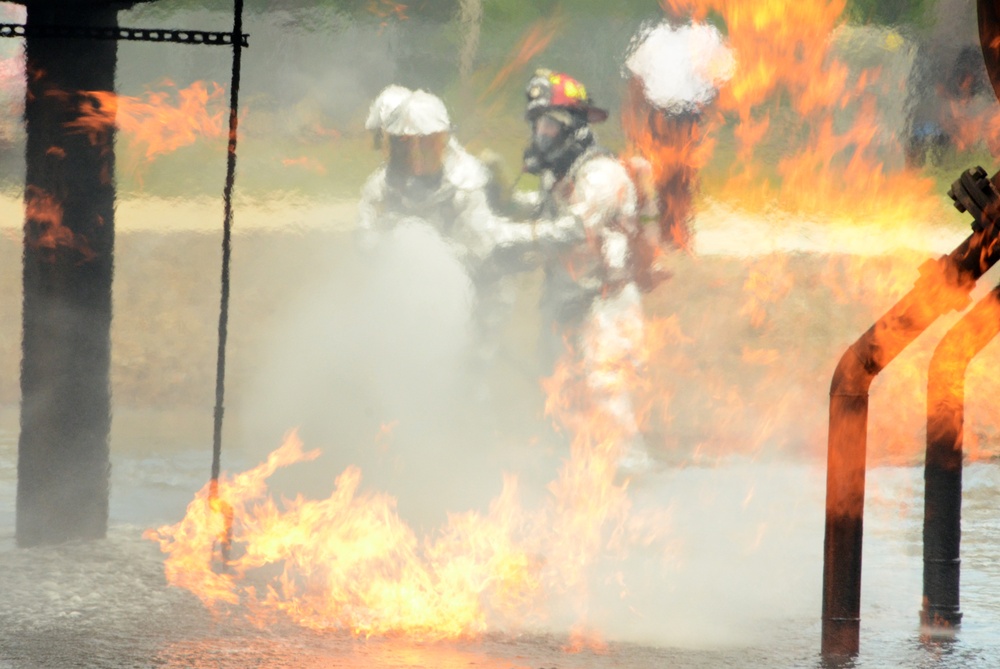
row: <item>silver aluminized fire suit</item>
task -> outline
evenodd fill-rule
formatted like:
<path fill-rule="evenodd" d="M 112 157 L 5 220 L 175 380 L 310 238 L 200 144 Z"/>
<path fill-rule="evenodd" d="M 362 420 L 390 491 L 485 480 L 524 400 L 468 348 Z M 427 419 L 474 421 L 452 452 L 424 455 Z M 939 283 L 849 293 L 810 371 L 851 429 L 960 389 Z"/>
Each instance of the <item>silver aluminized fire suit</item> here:
<path fill-rule="evenodd" d="M 473 362 L 480 374 L 493 362 L 500 345 L 502 326 L 511 314 L 516 291 L 510 274 L 518 268 L 501 265 L 499 258 L 513 259 L 533 244 L 531 227 L 499 217 L 490 208 L 486 191 L 492 175 L 482 162 L 468 153 L 452 136 L 443 149 L 441 172 L 432 178 L 415 177 L 386 164 L 376 170 L 364 184 L 358 212 L 358 243 L 363 248 L 373 248 L 379 237 L 407 219 L 417 219 L 435 229 L 449 245 L 470 279 L 475 293 L 475 301 L 471 312 L 475 351 Z M 384 132 L 391 137 L 396 133 L 424 136 L 451 129 L 442 103 L 421 91 L 409 106 L 420 113 L 409 114 L 414 123 L 389 123 Z M 509 247 L 516 247 L 518 252 L 503 252 Z"/>

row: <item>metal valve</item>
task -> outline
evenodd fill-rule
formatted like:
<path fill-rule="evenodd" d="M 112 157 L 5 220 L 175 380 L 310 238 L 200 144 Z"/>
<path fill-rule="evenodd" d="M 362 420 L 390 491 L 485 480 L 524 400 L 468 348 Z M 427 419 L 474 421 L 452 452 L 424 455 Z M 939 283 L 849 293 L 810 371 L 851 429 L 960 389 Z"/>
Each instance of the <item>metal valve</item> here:
<path fill-rule="evenodd" d="M 997 209 L 1000 196 L 983 167 L 977 166 L 965 171 L 958 180 L 953 183 L 948 193 L 958 211 L 970 213 L 974 219 L 972 226 L 975 231 L 981 231 L 994 220 L 997 214 Z"/>

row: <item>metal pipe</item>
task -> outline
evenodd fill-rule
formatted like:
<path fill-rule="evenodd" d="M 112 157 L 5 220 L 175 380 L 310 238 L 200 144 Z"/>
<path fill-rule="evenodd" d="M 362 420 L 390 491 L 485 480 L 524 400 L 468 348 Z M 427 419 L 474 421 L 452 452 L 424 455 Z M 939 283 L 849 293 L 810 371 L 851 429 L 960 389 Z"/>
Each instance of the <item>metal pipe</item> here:
<path fill-rule="evenodd" d="M 936 319 L 948 311 L 966 308 L 974 284 L 1000 257 L 997 241 L 997 211 L 1000 201 L 993 181 L 987 181 L 984 169 L 967 170 L 949 192 L 960 210 L 971 212 L 976 220 L 973 233 L 950 254 L 924 263 L 914 288 L 895 305 L 844 353 L 833 376 L 830 405 L 824 557 L 821 652 L 824 657 L 840 657 L 856 655 L 859 649 L 861 575 L 868 405 L 868 391 L 875 376 Z"/>
<path fill-rule="evenodd" d="M 969 363 L 1000 331 L 1000 285 L 972 308 L 942 339 L 931 358 L 928 375 L 927 408 L 927 448 L 925 466 L 925 497 L 923 539 L 923 605 L 921 613 L 921 624 L 932 631 L 948 632 L 959 626 L 962 616 L 959 605 L 961 516 L 965 377 Z"/>

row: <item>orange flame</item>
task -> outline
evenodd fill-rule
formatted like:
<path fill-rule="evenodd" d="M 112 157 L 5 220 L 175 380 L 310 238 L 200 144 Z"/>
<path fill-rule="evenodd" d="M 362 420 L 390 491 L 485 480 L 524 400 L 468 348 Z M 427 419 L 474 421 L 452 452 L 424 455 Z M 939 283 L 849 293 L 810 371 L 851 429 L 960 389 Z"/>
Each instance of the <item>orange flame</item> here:
<path fill-rule="evenodd" d="M 622 441 L 614 420 L 597 410 L 586 416 L 571 408 L 575 416 L 566 423 L 577 431 L 569 457 L 550 486 L 547 503 L 533 512 L 519 506 L 517 478 L 505 475 L 501 492 L 485 512 L 450 513 L 447 524 L 432 536 L 420 537 L 398 517 L 393 497 L 361 490 L 361 471 L 350 466 L 336 479 L 334 492 L 326 500 L 286 499 L 279 504 L 267 496 L 265 480 L 279 467 L 316 458 L 318 451 L 304 452 L 294 432 L 262 465 L 242 474 L 218 479 L 218 496 L 231 510 L 231 524 L 209 504 L 210 485 L 198 493 L 181 522 L 146 532 L 167 555 L 165 570 L 169 583 L 192 590 L 207 606 L 244 605 L 261 624 L 280 612 L 307 628 L 346 630 L 360 637 L 404 635 L 421 641 L 474 637 L 491 628 L 518 626 L 546 619 L 549 597 L 571 597 L 580 616 L 585 616 L 588 578 L 599 556 L 623 554 L 629 546 L 663 539 L 665 526 L 660 516 L 631 513 L 626 484 L 616 480 L 615 468 Z M 225 571 L 214 570 L 210 559 L 221 538 L 232 532 L 231 555 Z M 574 391 L 553 380 L 552 391 L 574 397 Z M 562 378 L 573 384 L 575 376 L 567 372 Z"/>
<path fill-rule="evenodd" d="M 25 192 L 26 241 L 33 249 L 42 249 L 53 252 L 61 248 L 75 250 L 80 253 L 83 263 L 94 259 L 96 255 L 85 236 L 78 234 L 63 224 L 63 208 L 59 200 L 50 193 L 36 186 L 28 185 Z"/>
<path fill-rule="evenodd" d="M 307 171 L 322 175 L 327 173 L 325 165 L 316 159 L 305 156 L 301 156 L 296 158 L 284 158 L 281 162 L 283 166 L 300 168 Z"/>
<path fill-rule="evenodd" d="M 557 32 L 564 22 L 561 15 L 557 14 L 550 17 L 543 17 L 528 27 L 509 54 L 504 66 L 500 69 L 480 96 L 479 101 L 481 102 L 501 89 L 512 76 L 521 72 L 531 60 L 546 50 Z"/>
<path fill-rule="evenodd" d="M 744 285 L 744 289 L 747 294 L 747 300 L 739 314 L 748 316 L 751 326 L 760 329 L 768 319 L 768 306 L 781 302 L 790 292 L 792 285 L 792 280 L 787 271 L 787 261 L 784 257 L 768 256 L 753 265 Z"/>
<path fill-rule="evenodd" d="M 398 21 L 403 21 L 407 20 L 407 5 L 389 0 L 368 0 L 367 8 L 370 13 L 381 19 L 381 26 L 384 27 L 388 25 L 390 19 L 394 19 Z"/>
<path fill-rule="evenodd" d="M 179 89 L 170 81 L 164 81 L 163 86 L 174 91 L 148 92 L 144 99 L 102 91 L 82 92 L 80 106 L 80 117 L 67 125 L 77 131 L 87 133 L 92 139 L 116 126 L 126 137 L 132 150 L 142 151 L 145 160 L 150 161 L 156 157 L 195 143 L 199 138 L 219 138 L 228 136 L 228 108 L 224 99 L 224 90 L 216 83 L 195 82 L 187 88 Z"/>
<path fill-rule="evenodd" d="M 684 174 L 712 181 L 705 193 L 719 205 L 740 210 L 740 220 L 765 219 L 767 231 L 798 239 L 814 233 L 832 241 L 849 239 L 862 255 L 852 257 L 830 245 L 828 266 L 810 277 L 807 295 L 819 287 L 830 297 L 832 312 L 821 333 L 804 330 L 793 321 L 802 292 L 792 256 L 774 254 L 743 262 L 742 293 L 730 308 L 756 336 L 782 342 L 747 346 L 733 363 L 741 366 L 742 374 L 725 375 L 702 369 L 684 356 L 693 348 L 680 341 L 650 360 L 651 372 L 669 389 L 673 377 L 690 374 L 713 402 L 698 409 L 705 418 L 682 416 L 703 440 L 694 456 L 752 451 L 763 439 L 782 438 L 784 417 L 810 434 L 795 436 L 802 444 L 826 440 L 794 414 L 803 407 L 796 390 L 829 384 L 830 369 L 793 364 L 788 360 L 797 343 L 775 333 L 781 327 L 814 336 L 832 360 L 912 286 L 925 252 L 929 233 L 948 229 L 957 219 L 935 182 L 917 169 L 903 166 L 905 150 L 885 118 L 885 101 L 898 98 L 903 83 L 889 79 L 891 71 L 862 66 L 847 56 L 849 46 L 863 39 L 887 59 L 906 41 L 895 32 L 844 25 L 842 0 L 809 0 L 793 3 L 770 0 L 663 0 L 664 7 L 702 21 L 711 15 L 720 17 L 736 62 L 733 75 L 703 112 L 697 132 L 671 132 L 669 115 L 652 107 L 637 82 L 631 82 L 622 115 L 631 153 L 650 162 L 662 218 L 683 222 L 685 204 L 696 207 L 697 182 L 679 186 Z M 958 315 L 945 317 L 879 376 L 871 392 L 869 462 L 922 460 L 927 363 L 936 341 Z M 1000 148 L 1000 117 L 993 103 L 980 110 L 972 99 L 954 102 L 949 133 L 961 151 L 984 140 L 995 154 Z M 989 397 L 997 383 L 971 365 L 968 383 Z M 684 327 L 699 332 L 701 347 L 717 343 L 710 327 L 689 318 Z M 967 409 L 985 422 L 978 433 L 993 435 L 995 422 L 974 400 Z M 881 258 L 858 242 L 875 234 L 889 250 Z M 756 426 L 749 444 L 726 438 L 727 430 L 745 439 L 749 423 Z M 677 445 L 669 427 L 671 415 L 662 414 L 665 443 Z M 962 239 L 942 236 L 945 254 Z M 678 243 L 677 226 L 664 235 L 660 238 Z M 767 395 L 767 407 L 755 397 Z"/>
<path fill-rule="evenodd" d="M 880 156 L 883 146 L 902 152 L 879 128 L 875 105 L 875 93 L 893 84 L 881 81 L 877 68 L 853 70 L 837 56 L 834 47 L 846 2 L 842 0 L 808 0 L 789 4 L 780 0 L 663 0 L 664 7 L 702 20 L 712 11 L 725 21 L 728 42 L 735 55 L 736 67 L 732 78 L 720 91 L 702 135 L 709 137 L 722 125 L 713 113 L 732 119 L 735 157 L 727 180 L 713 189 L 720 199 L 751 209 L 772 208 L 853 219 L 874 218 L 888 222 L 904 222 L 942 209 L 940 199 L 932 193 L 933 182 L 912 170 L 888 168 Z M 629 138 L 638 151 L 655 163 L 696 167 L 705 164 L 705 152 L 690 156 L 676 156 L 678 140 L 657 141 L 654 124 L 634 99 Z M 769 157 L 758 157 L 762 146 Z"/>
<path fill-rule="evenodd" d="M 692 199 L 697 189 L 697 172 L 707 164 L 715 145 L 711 135 L 722 122 L 718 116 L 709 116 L 703 128 L 689 117 L 665 115 L 654 108 L 644 99 L 640 82 L 634 79 L 629 84 L 628 92 L 622 110 L 622 126 L 630 141 L 626 156 L 632 163 L 637 156 L 649 161 L 651 173 L 652 191 L 656 204 L 652 209 L 658 213 L 661 241 L 671 243 L 676 247 L 688 249 L 691 241 L 690 220 L 693 215 Z"/>

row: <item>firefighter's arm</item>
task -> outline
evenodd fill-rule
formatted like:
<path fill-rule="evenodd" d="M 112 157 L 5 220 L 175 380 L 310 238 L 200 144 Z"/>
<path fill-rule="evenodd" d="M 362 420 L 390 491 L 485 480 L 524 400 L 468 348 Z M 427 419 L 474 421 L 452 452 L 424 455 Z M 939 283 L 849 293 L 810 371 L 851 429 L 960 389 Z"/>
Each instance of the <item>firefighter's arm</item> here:
<path fill-rule="evenodd" d="M 553 219 L 542 219 L 529 224 L 514 222 L 502 217 L 492 217 L 490 224 L 491 247 L 483 262 L 484 274 L 491 276 L 529 271 L 541 266 L 547 258 L 560 253 L 566 249 L 582 242 L 586 237 L 583 223 L 574 216 L 568 215 Z"/>
<path fill-rule="evenodd" d="M 493 211 L 516 222 L 538 219 L 542 208 L 542 198 L 540 190 L 524 190 L 517 187 L 524 173 L 520 173 L 512 183 L 508 177 L 505 162 L 499 154 L 487 149 L 479 154 L 479 158 L 489 174 L 489 179 L 486 189 L 488 203 Z"/>

